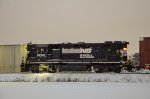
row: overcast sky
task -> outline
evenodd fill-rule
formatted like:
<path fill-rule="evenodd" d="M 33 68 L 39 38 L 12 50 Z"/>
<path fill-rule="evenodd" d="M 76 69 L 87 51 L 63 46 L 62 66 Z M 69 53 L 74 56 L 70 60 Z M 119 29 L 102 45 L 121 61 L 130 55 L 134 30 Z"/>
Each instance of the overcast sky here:
<path fill-rule="evenodd" d="M 14 44 L 27 43 L 31 41 L 35 43 L 50 43 L 73 42 L 98 42 L 96 43 L 107 41 L 130 41 L 129 49 L 129 53 L 133 53 L 138 52 L 139 42 L 139 38 L 145 36 L 150 36 L 150 0 L 0 0 L 0 44 Z"/>

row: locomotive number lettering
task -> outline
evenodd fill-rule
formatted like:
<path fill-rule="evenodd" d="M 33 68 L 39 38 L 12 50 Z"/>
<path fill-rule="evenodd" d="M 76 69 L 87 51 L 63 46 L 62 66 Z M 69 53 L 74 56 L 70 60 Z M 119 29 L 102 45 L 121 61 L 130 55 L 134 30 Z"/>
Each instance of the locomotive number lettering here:
<path fill-rule="evenodd" d="M 45 54 L 37 54 L 37 57 L 46 57 Z"/>
<path fill-rule="evenodd" d="M 80 58 L 93 58 L 95 57 L 91 54 L 80 54 Z"/>

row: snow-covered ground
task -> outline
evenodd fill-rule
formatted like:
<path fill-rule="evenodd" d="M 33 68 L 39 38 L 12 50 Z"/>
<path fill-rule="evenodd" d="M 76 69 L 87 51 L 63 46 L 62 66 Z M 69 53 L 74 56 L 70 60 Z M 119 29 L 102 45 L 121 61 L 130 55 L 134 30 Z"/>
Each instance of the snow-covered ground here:
<path fill-rule="evenodd" d="M 0 74 L 0 82 L 106 82 L 115 83 L 113 82 L 118 83 L 150 83 L 150 74 L 124 74 L 108 73 L 101 73 L 103 74 L 95 73 L 41 73 L 37 74 Z"/>
<path fill-rule="evenodd" d="M 149 92 L 150 94 L 150 74 L 126 74 L 106 73 L 101 74 L 93 73 L 40 73 L 38 74 L 0 74 L 0 99 L 150 99 Z"/>
<path fill-rule="evenodd" d="M 0 82 L 0 99 L 150 99 L 149 92 L 150 94 L 150 84 L 148 83 L 112 83 L 94 82 L 37 82 Z"/>

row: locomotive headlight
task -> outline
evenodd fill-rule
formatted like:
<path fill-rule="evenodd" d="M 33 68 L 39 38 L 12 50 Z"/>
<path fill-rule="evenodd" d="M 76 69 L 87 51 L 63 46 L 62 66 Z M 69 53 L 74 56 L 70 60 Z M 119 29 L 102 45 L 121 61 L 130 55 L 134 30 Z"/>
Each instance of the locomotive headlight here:
<path fill-rule="evenodd" d="M 123 48 L 124 51 L 127 51 L 127 48 Z"/>

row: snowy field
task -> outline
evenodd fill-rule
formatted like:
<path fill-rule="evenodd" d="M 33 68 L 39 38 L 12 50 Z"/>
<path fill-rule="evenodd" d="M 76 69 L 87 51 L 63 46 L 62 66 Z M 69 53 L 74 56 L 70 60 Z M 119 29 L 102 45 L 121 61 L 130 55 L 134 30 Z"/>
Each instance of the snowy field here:
<path fill-rule="evenodd" d="M 94 82 L 37 82 L 0 82 L 0 99 L 150 99 L 149 92 L 150 94 L 150 84 L 148 83 L 112 83 Z"/>
<path fill-rule="evenodd" d="M 118 83 L 150 83 L 150 74 L 124 74 L 108 73 L 101 73 L 103 74 L 97 73 L 43 73 L 35 74 L 32 73 L 28 74 L 0 74 L 0 82 L 106 82 L 115 83 L 113 82 Z"/>
<path fill-rule="evenodd" d="M 40 73 L 38 74 L 0 74 L 0 99 L 150 99 L 149 92 L 150 94 L 150 74 L 126 74 L 106 73 L 101 74 L 93 73 Z"/>

